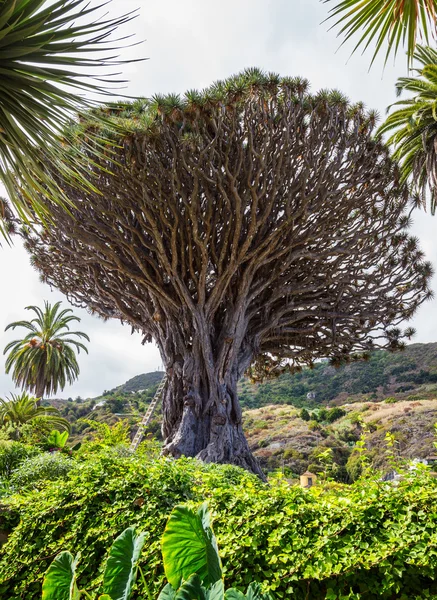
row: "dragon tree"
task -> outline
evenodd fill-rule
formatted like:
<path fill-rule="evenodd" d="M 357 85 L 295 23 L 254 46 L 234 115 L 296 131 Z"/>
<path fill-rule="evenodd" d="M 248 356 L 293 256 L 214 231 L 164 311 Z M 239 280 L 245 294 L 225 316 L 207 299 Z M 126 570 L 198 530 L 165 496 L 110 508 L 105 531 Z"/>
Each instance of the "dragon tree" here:
<path fill-rule="evenodd" d="M 401 184 L 399 169 L 382 142 L 372 136 L 377 114 L 333 91 L 310 94 L 307 81 L 249 70 L 202 91 L 107 106 L 101 110 L 117 127 L 100 132 L 108 151 L 94 151 L 98 121 L 82 120 L 66 136 L 71 146 L 89 155 L 89 174 L 97 193 L 68 185 L 54 165 L 46 165 L 71 199 L 70 213 L 53 204 L 54 227 L 36 223 L 22 231 L 33 262 L 45 281 L 61 290 L 73 303 L 107 318 L 117 318 L 143 333 L 144 342 L 156 341 L 169 379 L 163 398 L 164 452 L 175 456 L 195 456 L 205 461 L 233 463 L 263 475 L 245 440 L 236 382 L 248 370 L 254 378 L 300 368 L 324 357 L 336 365 L 367 354 L 374 348 L 398 349 L 414 331 L 400 328 L 431 293 L 428 287 L 431 270 L 414 238 L 408 235 L 410 202 L 408 188 Z"/>

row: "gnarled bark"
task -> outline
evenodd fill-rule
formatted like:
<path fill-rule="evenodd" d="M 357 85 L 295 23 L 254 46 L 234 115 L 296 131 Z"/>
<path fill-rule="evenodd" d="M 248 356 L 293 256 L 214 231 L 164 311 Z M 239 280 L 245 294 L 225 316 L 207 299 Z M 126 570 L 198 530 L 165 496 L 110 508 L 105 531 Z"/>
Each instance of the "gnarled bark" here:
<path fill-rule="evenodd" d="M 179 354 L 174 355 L 164 354 L 168 381 L 163 397 L 163 420 L 164 454 L 170 454 L 177 458 L 183 455 L 199 458 L 205 462 L 228 463 L 238 465 L 251 471 L 264 478 L 262 471 L 250 450 L 242 428 L 242 415 L 237 395 L 237 381 L 249 364 L 247 352 L 235 352 L 232 342 L 222 341 L 229 346 L 227 354 L 219 351 L 220 342 L 213 344 L 199 336 L 193 345 L 187 342 L 181 345 Z"/>

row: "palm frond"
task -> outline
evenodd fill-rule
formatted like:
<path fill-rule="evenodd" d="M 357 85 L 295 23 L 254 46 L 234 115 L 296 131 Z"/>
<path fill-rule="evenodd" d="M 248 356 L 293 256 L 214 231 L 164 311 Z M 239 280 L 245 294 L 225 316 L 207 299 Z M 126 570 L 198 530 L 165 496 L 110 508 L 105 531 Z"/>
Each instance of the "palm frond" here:
<path fill-rule="evenodd" d="M 422 68 L 417 68 L 418 77 L 400 78 L 397 83 L 397 88 L 400 93 L 406 91 L 415 93 L 413 98 L 401 99 L 388 108 L 392 111 L 376 133 L 380 136 L 389 134 L 387 142 L 392 148 L 394 158 L 400 162 L 402 175 L 402 180 L 410 182 L 413 193 L 425 204 L 428 198 L 430 208 L 433 215 L 437 207 L 437 153 L 436 149 L 437 139 L 437 51 L 419 46 L 413 56 Z M 432 63 L 423 62 L 429 59 L 436 61 Z"/>
<path fill-rule="evenodd" d="M 335 19 L 333 26 L 339 28 L 339 35 L 344 37 L 344 43 L 355 36 L 360 36 L 352 52 L 362 47 L 365 52 L 373 43 L 374 49 L 371 65 L 382 48 L 386 45 L 385 64 L 391 54 L 396 56 L 400 48 L 406 48 L 408 64 L 412 63 L 418 38 L 426 45 L 436 34 L 437 0 L 322 0 L 326 3 L 334 1 L 335 4 L 331 10 L 328 19 Z"/>
<path fill-rule="evenodd" d="M 117 56 L 117 47 L 121 42 L 113 37 L 115 30 L 135 17 L 134 13 L 111 19 L 98 19 L 100 11 L 107 3 L 92 5 L 86 0 L 0 0 L 0 177 L 19 216 L 25 221 L 32 210 L 44 219 L 49 219 L 48 209 L 38 197 L 38 192 L 58 203 L 69 204 L 62 190 L 48 175 L 41 162 L 41 152 L 57 164 L 68 179 L 85 190 L 88 185 L 83 174 L 84 157 L 80 153 L 70 154 L 65 151 L 60 133 L 69 121 L 92 104 L 84 95 L 108 93 L 108 80 L 119 86 L 115 71 L 122 63 Z M 6 228 L 0 218 L 0 232 L 7 236 Z"/>

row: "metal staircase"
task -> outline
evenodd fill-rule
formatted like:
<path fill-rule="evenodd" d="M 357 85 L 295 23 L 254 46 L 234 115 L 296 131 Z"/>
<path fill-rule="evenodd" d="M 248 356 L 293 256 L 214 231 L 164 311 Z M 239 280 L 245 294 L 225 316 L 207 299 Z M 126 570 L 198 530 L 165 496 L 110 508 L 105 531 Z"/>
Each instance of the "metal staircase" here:
<path fill-rule="evenodd" d="M 155 410 L 161 398 L 164 389 L 167 382 L 167 376 L 166 373 L 159 384 L 155 394 L 143 417 L 132 441 L 130 447 L 130 452 L 135 452 L 142 440 L 144 435 L 145 430 L 149 424 L 153 416 Z"/>

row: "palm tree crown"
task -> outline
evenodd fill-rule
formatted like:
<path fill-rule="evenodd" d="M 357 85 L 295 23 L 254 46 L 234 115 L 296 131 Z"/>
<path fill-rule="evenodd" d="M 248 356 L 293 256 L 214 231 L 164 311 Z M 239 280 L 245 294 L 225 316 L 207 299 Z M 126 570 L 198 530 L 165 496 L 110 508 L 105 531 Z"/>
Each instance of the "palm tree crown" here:
<path fill-rule="evenodd" d="M 62 191 L 47 174 L 41 164 L 41 152 L 61 167 L 65 175 L 82 187 L 87 185 L 82 173 L 84 159 L 79 153 L 69 154 L 63 146 L 61 131 L 68 122 L 90 105 L 83 94 L 109 91 L 107 84 L 110 79 L 116 84 L 121 83 L 112 77 L 121 63 L 116 59 L 117 43 L 112 34 L 121 25 L 131 20 L 135 15 L 131 13 L 118 18 L 104 19 L 98 18 L 102 3 L 98 2 L 93 6 L 86 0 L 0 0 L 0 181 L 4 184 L 15 207 L 23 218 L 29 213 L 29 206 L 40 215 L 47 215 L 47 209 L 37 196 L 38 191 L 58 202 L 65 201 Z M 0 232 L 5 233 L 0 220 Z"/>
<path fill-rule="evenodd" d="M 372 63 L 382 49 L 386 49 L 385 63 L 392 53 L 396 55 L 400 47 L 406 47 L 409 65 L 412 61 L 418 37 L 427 45 L 431 37 L 436 37 L 437 0 L 322 0 L 326 3 L 334 1 L 335 5 L 331 8 L 329 18 L 338 19 L 333 25 L 340 28 L 339 35 L 345 34 L 345 41 L 352 37 L 357 36 L 357 41 L 354 51 L 359 47 L 364 47 L 365 51 L 374 41 L 375 45 Z"/>
<path fill-rule="evenodd" d="M 89 341 L 89 337 L 85 333 L 78 331 L 71 332 L 69 326 L 70 322 L 81 321 L 79 317 L 73 315 L 71 309 L 65 309 L 58 312 L 61 302 L 57 302 L 53 306 L 46 302 L 43 310 L 36 306 L 25 307 L 34 312 L 37 316 L 30 321 L 18 321 L 7 325 L 6 330 L 22 327 L 30 331 L 23 339 L 11 341 L 5 348 L 4 354 L 9 353 L 6 362 L 6 373 L 12 372 L 13 380 L 17 385 L 34 393 L 39 399 L 44 395 L 50 395 L 57 392 L 58 388 L 63 389 L 68 381 L 69 385 L 78 377 L 79 371 L 75 350 L 79 353 L 81 349 L 88 353 L 86 346 L 76 338 L 82 338 Z"/>
<path fill-rule="evenodd" d="M 11 398 L 4 400 L 0 398 L 0 426 L 14 425 L 16 426 L 31 422 L 39 422 L 42 424 L 61 428 L 70 431 L 70 424 L 66 419 L 62 417 L 57 409 L 53 407 L 45 407 L 37 405 L 37 399 L 23 392 L 21 395 L 11 395 Z"/>
<path fill-rule="evenodd" d="M 396 86 L 398 95 L 405 91 L 414 93 L 412 97 L 400 100 L 391 106 L 399 107 L 391 113 L 378 131 L 380 135 L 389 133 L 388 144 L 394 147 L 394 158 L 401 162 L 403 181 L 409 180 L 419 202 L 425 205 L 428 189 L 430 193 L 430 207 L 433 215 L 437 205 L 437 51 L 429 47 L 418 46 L 414 57 L 420 67 L 414 70 L 418 73 L 418 77 L 404 77 L 399 79 Z"/>

